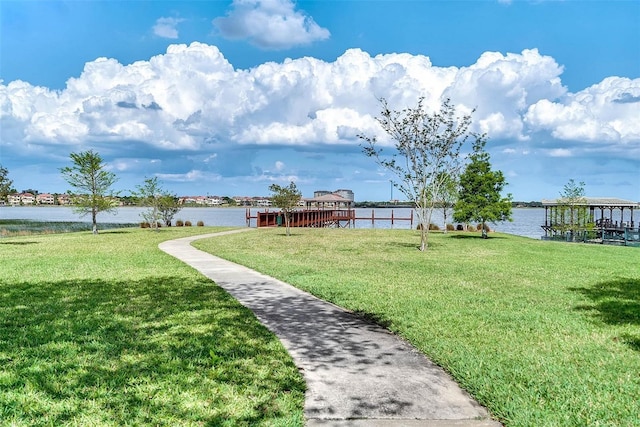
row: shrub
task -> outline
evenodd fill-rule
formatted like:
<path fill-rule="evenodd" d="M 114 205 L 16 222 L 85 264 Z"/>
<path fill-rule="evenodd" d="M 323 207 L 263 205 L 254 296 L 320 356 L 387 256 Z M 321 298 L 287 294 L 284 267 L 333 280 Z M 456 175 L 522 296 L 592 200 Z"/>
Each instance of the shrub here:
<path fill-rule="evenodd" d="M 481 224 L 477 224 L 476 229 L 477 231 L 481 231 L 482 229 L 482 224 L 480 223 Z M 488 233 L 489 232 L 491 231 L 489 225 L 485 223 L 485 229 Z"/>
<path fill-rule="evenodd" d="M 197 226 L 201 227 L 204 226 L 204 222 L 201 220 L 200 219 L 197 223 Z"/>
<path fill-rule="evenodd" d="M 193 226 L 192 225 L 191 221 L 188 220 L 184 222 L 184 226 L 187 227 Z"/>
<path fill-rule="evenodd" d="M 140 225 L 141 228 L 150 228 L 150 224 L 147 222 L 141 222 Z"/>
<path fill-rule="evenodd" d="M 464 229 L 465 229 L 463 224 L 457 224 L 456 229 L 458 231 L 464 231 Z"/>
<path fill-rule="evenodd" d="M 429 225 L 429 230 L 438 231 L 440 230 L 440 227 L 438 225 L 431 223 Z"/>
<path fill-rule="evenodd" d="M 176 221 L 176 227 L 182 227 L 184 225 L 183 221 L 179 219 L 179 220 Z"/>
<path fill-rule="evenodd" d="M 446 230 L 449 231 L 454 231 L 455 229 L 454 225 L 452 224 L 446 224 Z"/>

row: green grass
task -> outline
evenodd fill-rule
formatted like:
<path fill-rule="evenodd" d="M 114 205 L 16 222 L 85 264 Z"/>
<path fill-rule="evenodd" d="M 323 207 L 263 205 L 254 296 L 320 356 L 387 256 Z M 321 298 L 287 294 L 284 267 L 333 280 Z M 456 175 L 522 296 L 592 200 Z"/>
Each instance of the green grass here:
<path fill-rule="evenodd" d="M 45 221 L 18 219 L 0 219 L 0 237 L 4 237 L 37 234 L 50 234 L 71 232 L 92 230 L 92 222 L 70 221 Z M 140 224 L 104 223 L 99 223 L 99 229 L 103 230 L 128 227 L 136 227 Z"/>
<path fill-rule="evenodd" d="M 431 234 L 428 253 L 418 252 L 419 235 L 413 230 L 294 229 L 292 237 L 285 237 L 281 229 L 262 230 L 195 242 L 196 246 L 283 280 L 339 305 L 373 318 L 407 339 L 446 370 L 497 418 L 509 426 L 640 426 L 640 251 L 636 248 L 548 242 L 492 233 L 489 240 L 466 234 Z"/>
<path fill-rule="evenodd" d="M 303 424 L 304 381 L 279 341 L 259 323 L 252 314 L 209 280 L 157 248 L 160 241 L 219 229 L 195 227 L 162 229 L 158 232 L 138 229 L 103 231 L 96 237 L 89 232 L 4 238 L 0 238 L 0 426 L 115 426 L 138 425 L 171 426 L 299 426 Z"/>

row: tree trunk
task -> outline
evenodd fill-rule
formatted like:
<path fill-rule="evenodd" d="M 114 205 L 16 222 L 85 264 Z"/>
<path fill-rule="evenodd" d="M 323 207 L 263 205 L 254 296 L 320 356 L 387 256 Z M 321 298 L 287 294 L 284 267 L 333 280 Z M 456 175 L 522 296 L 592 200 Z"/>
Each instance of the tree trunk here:
<path fill-rule="evenodd" d="M 482 237 L 483 239 L 487 239 L 488 237 L 486 228 L 486 224 L 484 220 L 482 222 Z"/>
<path fill-rule="evenodd" d="M 98 234 L 97 219 L 97 213 L 95 209 L 92 209 L 92 233 L 94 234 Z"/>
<path fill-rule="evenodd" d="M 285 220 L 286 232 L 286 236 L 290 236 L 290 228 L 289 230 L 290 225 L 290 221 L 288 212 L 284 212 Z"/>
<path fill-rule="evenodd" d="M 447 232 L 447 209 L 446 206 L 443 210 L 443 225 L 444 227 L 443 231 L 445 235 Z"/>

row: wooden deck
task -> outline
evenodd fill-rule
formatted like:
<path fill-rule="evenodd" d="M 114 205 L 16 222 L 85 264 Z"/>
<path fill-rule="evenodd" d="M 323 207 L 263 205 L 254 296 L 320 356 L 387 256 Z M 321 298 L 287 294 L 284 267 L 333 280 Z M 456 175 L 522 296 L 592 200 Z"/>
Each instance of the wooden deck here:
<path fill-rule="evenodd" d="M 390 216 L 375 216 L 375 211 L 371 210 L 371 216 L 356 216 L 356 209 L 305 209 L 292 212 L 290 222 L 290 227 L 304 227 L 319 228 L 323 227 L 344 228 L 355 227 L 356 221 L 370 221 L 373 226 L 378 221 L 390 221 L 392 226 L 396 222 L 408 221 L 412 229 L 414 221 L 413 210 L 409 217 L 397 217 L 391 209 Z M 252 220 L 256 220 L 256 227 L 264 227 L 285 226 L 283 213 L 278 210 L 267 210 L 253 214 L 250 209 L 246 209 L 246 223 L 249 228 L 252 224 Z"/>
<path fill-rule="evenodd" d="M 307 227 L 314 228 L 329 227 L 340 228 L 349 227 L 355 219 L 355 210 L 299 210 L 291 213 L 290 222 L 290 227 Z M 283 213 L 279 211 L 265 211 L 263 212 L 257 212 L 256 219 L 256 227 L 285 226 L 285 221 Z M 248 216 L 248 221 L 253 217 Z"/>

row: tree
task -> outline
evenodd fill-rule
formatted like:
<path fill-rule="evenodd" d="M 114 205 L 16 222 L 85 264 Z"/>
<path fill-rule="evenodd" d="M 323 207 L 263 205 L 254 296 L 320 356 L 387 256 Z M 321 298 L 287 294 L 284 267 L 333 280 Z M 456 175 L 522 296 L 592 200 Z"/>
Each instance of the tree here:
<path fill-rule="evenodd" d="M 139 205 L 145 207 L 150 208 L 140 214 L 144 221 L 149 224 L 152 229 L 158 230 L 158 224 L 162 217 L 160 211 L 160 200 L 163 195 L 162 190 L 157 177 L 146 178 L 143 185 L 139 185 L 135 188 L 139 189 L 133 193 L 136 198 Z"/>
<path fill-rule="evenodd" d="M 94 235 L 98 234 L 97 215 L 101 212 L 112 212 L 116 210 L 118 205 L 115 199 L 116 194 L 109 189 L 117 180 L 115 174 L 105 169 L 105 165 L 100 155 L 92 150 L 70 154 L 73 166 L 61 168 L 61 172 L 66 181 L 76 190 L 72 195 L 72 199 L 75 211 L 82 216 L 91 214 Z"/>
<path fill-rule="evenodd" d="M 454 220 L 460 222 L 477 221 L 481 223 L 483 238 L 487 239 L 486 222 L 511 221 L 512 207 L 512 196 L 502 197 L 501 192 L 507 184 L 501 171 L 491 171 L 490 156 L 484 149 L 486 142 L 484 135 L 477 137 L 473 147 L 473 152 L 470 156 L 470 160 L 460 178 L 459 198 L 454 207 Z"/>
<path fill-rule="evenodd" d="M 428 235 L 432 212 L 446 185 L 447 177 L 457 175 L 461 167 L 460 158 L 461 147 L 469 136 L 470 115 L 456 116 L 455 108 L 448 99 L 443 101 L 439 111 L 428 113 L 424 106 L 424 98 L 420 98 L 415 108 L 409 108 L 399 111 L 391 110 L 386 100 L 381 99 L 382 108 L 381 116 L 376 119 L 394 142 L 394 149 L 389 156 L 379 146 L 377 137 L 359 136 L 364 142 L 363 150 L 366 155 L 375 159 L 378 164 L 395 175 L 397 179 L 393 183 L 414 205 L 421 232 L 420 250 L 425 251 L 428 245 Z"/>
<path fill-rule="evenodd" d="M 564 234 L 569 232 L 571 241 L 575 241 L 578 232 L 586 230 L 592 229 L 593 225 L 589 214 L 585 196 L 585 182 L 576 183 L 573 179 L 570 179 L 567 184 L 563 187 L 563 191 L 560 193 L 561 197 L 558 201 L 558 209 L 557 211 L 560 216 L 560 220 L 556 227 Z"/>
<path fill-rule="evenodd" d="M 441 206 L 443 217 L 444 233 L 447 233 L 447 219 L 449 214 L 458 198 L 458 181 L 456 177 L 452 175 L 443 172 L 446 176 L 441 177 L 443 184 L 439 199 Z"/>
<path fill-rule="evenodd" d="M 294 182 L 290 182 L 289 186 L 283 187 L 276 184 L 270 185 L 269 189 L 272 193 L 272 204 L 281 209 L 284 215 L 286 231 L 286 235 L 290 236 L 290 214 L 299 203 L 302 197 L 301 193 L 297 188 Z"/>
<path fill-rule="evenodd" d="M 160 197 L 159 201 L 158 208 L 160 215 L 164 222 L 166 226 L 171 226 L 174 217 L 183 207 L 179 204 L 179 200 L 176 194 L 166 193 Z"/>
<path fill-rule="evenodd" d="M 226 196 L 224 196 L 223 199 L 223 203 L 228 205 L 229 206 L 236 206 L 237 204 L 237 203 L 233 198 Z"/>
<path fill-rule="evenodd" d="M 149 224 L 152 229 L 158 229 L 158 224 L 161 219 L 167 226 L 170 226 L 174 216 L 182 209 L 178 201 L 178 197 L 164 190 L 159 182 L 157 177 L 146 178 L 143 185 L 137 187 L 137 191 L 131 192 L 137 204 L 149 208 L 148 210 L 141 213 L 143 220 Z"/>
<path fill-rule="evenodd" d="M 15 192 L 12 186 L 14 182 L 8 178 L 8 170 L 0 165 L 0 201 L 5 201 L 8 195 Z"/>

